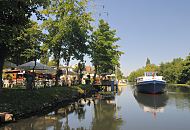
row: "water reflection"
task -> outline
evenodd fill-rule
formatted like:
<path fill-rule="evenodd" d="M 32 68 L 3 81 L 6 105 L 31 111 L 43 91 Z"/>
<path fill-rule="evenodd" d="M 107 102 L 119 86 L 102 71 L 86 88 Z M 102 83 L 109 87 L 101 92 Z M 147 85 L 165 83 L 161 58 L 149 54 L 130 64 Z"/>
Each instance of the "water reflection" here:
<path fill-rule="evenodd" d="M 0 130 L 68 130 L 73 129 L 82 130 L 86 129 L 99 130 L 103 130 L 108 128 L 111 130 L 117 130 L 122 123 L 122 119 L 118 117 L 117 111 L 118 112 L 120 108 L 116 104 L 116 103 L 115 99 L 110 100 L 92 99 L 81 99 L 81 100 L 66 107 L 58 109 L 44 116 L 40 117 L 34 117 L 22 120 L 16 123 L 10 124 L 4 127 L 0 128 Z"/>
<path fill-rule="evenodd" d="M 190 95 L 190 88 L 186 87 L 175 86 L 169 85 L 167 87 L 167 91 L 170 93 L 174 92 L 179 94 L 180 93 L 184 93 L 182 94 L 189 93 Z"/>
<path fill-rule="evenodd" d="M 98 104 L 96 104 L 94 108 L 95 108 L 94 110 L 95 114 L 95 117 L 92 124 L 92 130 L 105 130 L 109 128 L 109 130 L 118 130 L 122 123 L 122 119 L 118 117 L 118 112 L 120 108 L 116 105 L 116 101 L 114 100 L 99 100 Z"/>
<path fill-rule="evenodd" d="M 169 106 L 173 106 L 177 108 L 175 109 L 182 110 L 190 110 L 190 88 L 185 87 L 169 86 L 167 88 L 169 97 L 170 99 L 168 103 Z"/>
<path fill-rule="evenodd" d="M 173 87 L 169 88 L 167 93 L 157 95 L 153 95 L 138 93 L 136 92 L 134 87 L 129 85 L 126 87 L 118 88 L 119 92 L 115 97 L 110 100 L 104 100 L 95 98 L 83 99 L 68 106 L 63 108 L 57 109 L 50 113 L 44 116 L 28 118 L 28 119 L 21 120 L 16 123 L 6 125 L 5 127 L 1 127 L 0 130 L 121 130 L 135 130 L 139 129 L 144 130 L 156 130 L 165 129 L 170 130 L 189 129 L 190 111 L 190 89 L 182 88 L 177 88 Z M 145 112 L 152 113 L 159 116 L 155 120 Z M 161 112 L 165 111 L 161 115 L 160 111 Z"/>
<path fill-rule="evenodd" d="M 74 113 L 75 113 L 78 119 L 79 120 L 84 119 L 85 115 L 84 103 L 74 103 L 64 108 L 58 109 L 44 116 L 40 117 L 34 117 L 22 120 L 16 123 L 10 124 L 1 129 L 2 130 L 47 130 L 56 130 L 69 129 L 69 127 L 68 122 L 69 124 L 68 118 L 69 114 Z M 60 121 L 63 119 L 65 119 L 65 122 Z M 89 100 L 88 102 L 90 102 Z"/>
<path fill-rule="evenodd" d="M 153 113 L 154 116 L 156 116 L 156 113 L 161 112 L 163 112 L 168 100 L 168 95 L 166 93 L 162 94 L 158 94 L 154 95 L 150 94 L 146 94 L 140 93 L 136 91 L 134 91 L 134 96 L 137 102 L 138 102 L 140 107 L 142 108 L 144 112 L 149 112 Z"/>

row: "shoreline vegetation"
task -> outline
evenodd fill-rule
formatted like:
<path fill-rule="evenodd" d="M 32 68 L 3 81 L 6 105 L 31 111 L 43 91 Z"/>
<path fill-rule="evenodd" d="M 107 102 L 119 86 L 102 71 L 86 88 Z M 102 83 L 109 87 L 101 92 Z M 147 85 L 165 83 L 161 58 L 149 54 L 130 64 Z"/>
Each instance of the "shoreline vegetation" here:
<path fill-rule="evenodd" d="M 168 86 L 173 87 L 171 86 L 178 87 L 185 87 L 190 88 L 190 85 L 186 84 L 178 84 L 168 83 Z"/>
<path fill-rule="evenodd" d="M 64 87 L 56 87 L 39 89 L 30 91 L 26 89 L 3 89 L 3 93 L 1 93 L 0 98 L 0 110 L 1 112 L 5 112 L 11 114 L 13 114 L 13 121 L 9 122 L 13 122 L 16 120 L 27 118 L 32 116 L 46 114 L 57 108 L 62 107 L 69 105 L 69 104 L 77 101 L 81 98 L 87 97 L 92 95 L 92 93 L 93 87 L 89 86 L 85 86 L 79 85 L 80 86 Z M 0 126 L 7 122 L 1 122 L 0 120 Z"/>
<path fill-rule="evenodd" d="M 146 65 L 146 66 L 140 68 L 130 73 L 130 75 L 128 77 L 128 81 L 131 82 L 135 81 L 137 77 L 144 75 L 144 72 L 156 72 L 159 74 L 157 75 L 163 76 L 164 80 L 166 80 L 167 83 L 170 83 L 175 85 L 178 84 L 180 86 L 190 86 L 190 52 L 189 55 L 184 58 L 174 58 L 172 61 L 163 63 L 163 62 L 158 65 L 153 64 L 151 63 L 149 58 L 147 58 Z"/>

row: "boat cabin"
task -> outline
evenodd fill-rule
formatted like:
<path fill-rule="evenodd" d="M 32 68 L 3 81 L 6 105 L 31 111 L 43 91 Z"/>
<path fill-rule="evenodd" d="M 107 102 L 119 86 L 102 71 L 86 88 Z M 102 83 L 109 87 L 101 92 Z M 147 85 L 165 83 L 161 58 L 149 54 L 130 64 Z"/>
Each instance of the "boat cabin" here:
<path fill-rule="evenodd" d="M 136 78 L 136 81 L 137 83 L 145 81 L 158 80 L 162 80 L 162 76 L 158 76 L 158 72 L 144 72 L 144 76 L 143 76 Z"/>
<path fill-rule="evenodd" d="M 158 76 L 158 73 L 156 72 L 144 72 L 144 76 Z"/>

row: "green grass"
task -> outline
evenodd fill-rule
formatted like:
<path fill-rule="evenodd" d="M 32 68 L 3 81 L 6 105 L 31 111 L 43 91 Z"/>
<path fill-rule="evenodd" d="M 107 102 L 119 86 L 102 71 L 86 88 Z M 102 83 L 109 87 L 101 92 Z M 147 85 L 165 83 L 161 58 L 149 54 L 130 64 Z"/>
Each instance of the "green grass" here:
<path fill-rule="evenodd" d="M 0 112 L 8 112 L 19 117 L 19 115 L 23 115 L 29 113 L 34 113 L 41 110 L 45 107 L 59 101 L 63 101 L 65 99 L 71 99 L 74 97 L 78 96 L 84 92 L 78 87 L 53 87 L 51 88 L 46 88 L 35 90 L 29 91 L 31 90 L 21 89 L 3 89 L 3 90 L 0 94 Z"/>
<path fill-rule="evenodd" d="M 107 91 L 108 92 L 101 91 L 103 92 L 99 92 L 99 94 L 104 95 L 113 95 L 113 92 Z"/>

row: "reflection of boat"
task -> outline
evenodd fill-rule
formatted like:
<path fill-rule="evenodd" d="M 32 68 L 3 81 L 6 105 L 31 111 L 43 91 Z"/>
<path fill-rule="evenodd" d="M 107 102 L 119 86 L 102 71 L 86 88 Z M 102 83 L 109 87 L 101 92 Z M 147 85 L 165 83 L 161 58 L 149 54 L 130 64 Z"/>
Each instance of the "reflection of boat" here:
<path fill-rule="evenodd" d="M 137 89 L 139 92 L 148 93 L 163 93 L 165 91 L 166 81 L 165 82 L 162 78 L 162 76 L 157 76 L 157 73 L 155 72 L 145 72 L 144 76 L 140 77 L 137 78 L 137 82 L 136 87 L 137 85 Z"/>
<path fill-rule="evenodd" d="M 153 95 L 147 94 L 139 93 L 135 91 L 134 94 L 134 96 L 137 101 L 138 102 L 140 107 L 146 112 L 150 112 L 156 114 L 158 112 L 162 112 L 164 111 L 164 107 L 166 106 L 168 98 L 167 94 L 165 93 L 157 95 Z"/>

